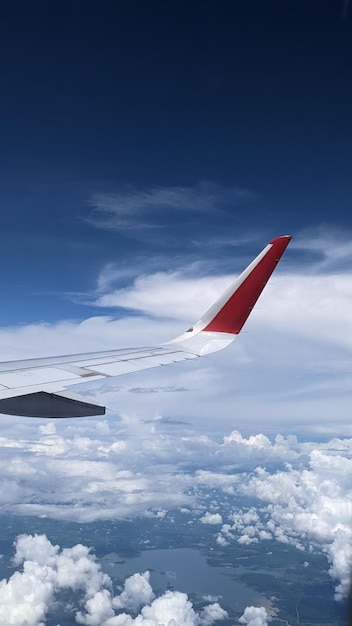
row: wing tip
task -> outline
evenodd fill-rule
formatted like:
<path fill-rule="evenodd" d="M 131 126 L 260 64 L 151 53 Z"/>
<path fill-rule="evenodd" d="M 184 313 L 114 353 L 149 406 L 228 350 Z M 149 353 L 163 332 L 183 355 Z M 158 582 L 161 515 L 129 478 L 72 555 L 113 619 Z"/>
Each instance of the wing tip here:
<path fill-rule="evenodd" d="M 280 236 L 273 239 L 269 242 L 269 245 L 272 245 L 281 242 L 286 242 L 287 240 L 287 246 L 293 237 L 292 235 L 282 235 L 284 236 Z"/>
<path fill-rule="evenodd" d="M 273 239 L 252 262 L 232 285 L 229 290 L 218 300 L 219 306 L 212 307 L 207 313 L 214 312 L 215 314 L 209 321 L 202 330 L 227 333 L 238 334 L 249 316 L 256 302 L 268 281 L 276 266 L 286 249 L 292 237 L 291 235 L 284 235 Z"/>

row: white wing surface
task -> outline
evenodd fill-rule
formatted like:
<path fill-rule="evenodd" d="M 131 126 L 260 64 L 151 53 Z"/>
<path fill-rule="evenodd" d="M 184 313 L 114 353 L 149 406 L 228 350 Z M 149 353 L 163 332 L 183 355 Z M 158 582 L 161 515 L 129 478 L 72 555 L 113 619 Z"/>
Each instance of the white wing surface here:
<path fill-rule="evenodd" d="M 0 413 L 15 415 L 57 418 L 101 415 L 105 414 L 105 407 L 87 401 L 70 390 L 72 386 L 86 382 L 115 377 L 141 370 L 192 359 L 220 350 L 230 344 L 239 333 L 292 237 L 283 236 L 272 240 L 193 327 L 183 334 L 169 342 L 153 347 L 132 348 L 91 353 L 60 356 L 0 363 Z"/>

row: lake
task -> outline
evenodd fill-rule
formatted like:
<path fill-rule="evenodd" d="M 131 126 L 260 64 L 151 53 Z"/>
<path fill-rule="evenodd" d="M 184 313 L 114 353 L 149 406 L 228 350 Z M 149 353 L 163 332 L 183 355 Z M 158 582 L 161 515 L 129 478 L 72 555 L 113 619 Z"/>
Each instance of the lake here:
<path fill-rule="evenodd" d="M 201 598 L 207 597 L 208 602 L 218 601 L 223 608 L 228 607 L 235 611 L 242 611 L 246 606 L 255 605 L 268 606 L 270 603 L 268 599 L 246 585 L 231 579 L 231 575 L 234 570 L 230 567 L 217 567 L 209 565 L 205 557 L 195 549 L 181 548 L 179 549 L 161 549 L 143 551 L 139 556 L 125 560 L 116 553 L 106 554 L 102 560 L 103 570 L 109 575 L 123 580 L 135 573 L 142 573 L 149 569 L 151 575 L 150 582 L 155 593 L 161 593 L 169 588 L 190 594 L 195 594 Z"/>

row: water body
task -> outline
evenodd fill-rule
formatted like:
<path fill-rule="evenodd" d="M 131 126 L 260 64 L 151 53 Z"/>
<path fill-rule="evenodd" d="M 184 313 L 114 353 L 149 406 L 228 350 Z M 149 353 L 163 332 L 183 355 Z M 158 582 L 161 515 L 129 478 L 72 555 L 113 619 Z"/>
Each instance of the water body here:
<path fill-rule="evenodd" d="M 161 593 L 168 589 L 176 590 L 190 594 L 195 594 L 200 598 L 207 597 L 208 602 L 218 601 L 223 608 L 229 608 L 235 611 L 243 611 L 246 606 L 253 605 L 269 606 L 268 599 L 246 585 L 231 579 L 232 568 L 211 566 L 207 562 L 205 557 L 195 549 L 181 548 L 144 551 L 140 556 L 125 560 L 116 553 L 111 553 L 102 558 L 103 570 L 111 576 L 124 579 L 135 573 L 142 573 L 149 569 L 151 575 L 150 582 L 155 592 Z"/>

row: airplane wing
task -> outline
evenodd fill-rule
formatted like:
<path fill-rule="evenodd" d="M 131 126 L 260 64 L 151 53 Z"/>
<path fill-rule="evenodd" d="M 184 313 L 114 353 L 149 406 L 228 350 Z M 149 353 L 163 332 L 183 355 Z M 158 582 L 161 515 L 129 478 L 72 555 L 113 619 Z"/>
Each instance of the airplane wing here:
<path fill-rule="evenodd" d="M 287 235 L 272 240 L 193 327 L 175 339 L 155 347 L 134 348 L 6 362 L 0 362 L 0 413 L 23 416 L 58 418 L 103 415 L 106 407 L 88 401 L 70 390 L 72 386 L 86 382 L 100 380 L 162 365 L 166 365 L 196 358 L 222 349 L 231 343 L 239 333 L 292 237 Z"/>

